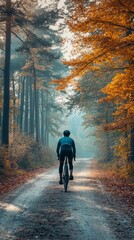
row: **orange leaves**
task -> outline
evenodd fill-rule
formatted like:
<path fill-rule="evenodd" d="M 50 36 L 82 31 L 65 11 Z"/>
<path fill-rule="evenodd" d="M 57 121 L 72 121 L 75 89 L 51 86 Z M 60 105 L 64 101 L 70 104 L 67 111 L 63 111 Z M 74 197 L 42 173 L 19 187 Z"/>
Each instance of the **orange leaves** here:
<path fill-rule="evenodd" d="M 104 99 L 110 101 L 115 100 L 119 98 L 121 99 L 122 97 L 123 92 L 121 91 L 123 86 L 122 85 L 122 78 L 124 81 L 125 75 L 123 74 L 119 74 L 114 77 L 112 82 L 108 84 L 105 88 L 101 89 L 102 92 L 106 94 L 108 94 L 106 98 Z M 102 99 L 101 103 L 103 101 Z"/>
<path fill-rule="evenodd" d="M 114 0 L 91 1 L 79 1 L 74 0 L 76 7 L 72 15 L 68 21 L 68 25 L 74 36 L 73 42 L 74 54 L 74 59 L 68 61 L 64 61 L 64 63 L 72 68 L 69 73 L 69 76 L 53 81 L 58 84 L 57 90 L 65 89 L 70 84 L 77 86 L 85 79 L 82 77 L 89 73 L 89 83 L 87 80 L 87 89 L 91 89 L 91 82 L 94 82 L 94 87 L 99 93 L 98 95 L 104 94 L 106 96 L 98 102 L 102 104 L 104 102 L 112 103 L 114 106 L 110 113 L 112 116 L 112 123 L 108 125 L 106 130 L 120 129 L 124 130 L 126 126 L 131 127 L 133 123 L 134 115 L 134 70 L 134 52 L 133 48 L 134 42 L 134 28 L 132 20 L 134 8 L 134 3 L 130 0 L 126 1 Z M 80 90 L 84 99 L 86 93 L 88 96 L 88 90 L 86 91 L 81 86 Z M 99 82 L 97 84 L 97 78 Z"/>
<path fill-rule="evenodd" d="M 131 70 L 129 69 L 127 70 L 125 70 L 124 73 L 120 73 L 116 74 L 114 78 L 113 78 L 111 83 L 109 83 L 106 87 L 101 90 L 103 93 L 107 94 L 107 97 L 103 100 L 108 101 L 106 100 L 110 101 L 115 100 L 122 101 L 126 101 L 128 102 L 132 100 L 134 85 L 133 78 L 133 74 Z"/>
<path fill-rule="evenodd" d="M 67 78 L 62 78 L 62 80 L 60 80 L 56 79 L 51 82 L 51 84 L 57 84 L 56 90 L 64 90 L 68 85 L 71 80 L 70 77 L 65 77 Z"/>
<path fill-rule="evenodd" d="M 3 176 L 1 177 L 0 175 L 0 196 L 1 196 L 5 193 L 9 192 L 15 189 L 29 180 L 34 177 L 38 174 L 46 170 L 44 169 L 36 169 L 38 170 L 33 170 L 28 172 L 21 170 L 17 170 L 16 173 L 12 174 L 9 174 L 11 175 L 7 177 Z"/>
<path fill-rule="evenodd" d="M 62 87 L 67 86 L 67 81 L 69 81 L 69 84 L 74 82 L 73 78 L 80 78 L 88 72 L 96 71 L 100 71 L 100 69 L 104 69 L 105 64 L 108 63 L 110 68 L 115 70 L 121 68 L 128 66 L 128 61 L 132 61 L 133 51 L 132 47 L 133 45 L 133 34 L 126 36 L 129 29 L 130 32 L 132 28 L 131 17 L 132 13 L 131 11 L 134 7 L 130 0 L 126 2 L 126 1 L 113 0 L 111 1 L 107 0 L 103 0 L 99 2 L 94 1 L 90 3 L 89 1 L 75 1 L 76 7 L 70 19 L 67 23 L 70 29 L 74 34 L 73 44 L 74 52 L 74 59 L 68 62 L 64 61 L 64 64 L 70 65 L 74 69 L 70 72 L 70 76 L 56 82 L 63 86 Z"/>
<path fill-rule="evenodd" d="M 134 165 L 129 163 L 123 168 L 121 173 L 119 174 L 117 173 L 117 169 L 119 169 L 119 165 L 117 166 L 110 166 L 109 169 L 105 170 L 101 169 L 101 175 L 98 174 L 99 179 L 103 184 L 105 187 L 106 191 L 108 191 L 114 199 L 114 204 L 116 204 L 116 200 L 118 202 L 120 201 L 120 205 L 118 204 L 118 208 L 120 208 L 120 211 L 124 210 L 124 212 L 125 212 L 127 208 L 127 213 L 131 218 L 134 214 L 134 210 L 133 207 L 134 197 L 133 193 L 134 189 L 134 184 L 129 182 L 127 178 L 128 178 L 129 172 L 134 170 Z M 119 164 L 122 165 L 122 163 Z"/>
<path fill-rule="evenodd" d="M 113 114 L 115 123 L 114 121 L 114 123 L 107 126 L 107 130 L 111 130 L 120 129 L 125 130 L 127 129 L 123 127 L 132 127 L 134 123 L 134 86 L 133 77 L 134 77 L 130 66 L 130 69 L 125 70 L 124 73 L 120 73 L 116 74 L 111 83 L 109 83 L 106 87 L 101 90 L 105 95 L 106 93 L 106 97 L 100 100 L 100 102 L 114 102 L 116 108 L 114 113 Z"/>

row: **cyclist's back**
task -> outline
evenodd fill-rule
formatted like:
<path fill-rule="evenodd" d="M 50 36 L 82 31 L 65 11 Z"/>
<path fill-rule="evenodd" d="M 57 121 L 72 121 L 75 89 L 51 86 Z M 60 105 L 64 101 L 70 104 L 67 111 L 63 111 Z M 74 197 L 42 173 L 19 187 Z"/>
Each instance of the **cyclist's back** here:
<path fill-rule="evenodd" d="M 70 133 L 70 131 L 68 130 L 63 131 L 64 137 L 60 138 L 59 142 L 58 140 L 57 149 L 57 154 L 58 158 L 60 161 L 59 169 L 60 179 L 59 183 L 62 184 L 62 176 L 63 166 L 65 158 L 65 156 L 67 156 L 69 161 L 70 173 L 70 180 L 73 180 L 73 174 L 72 176 L 73 170 L 73 166 L 72 162 L 73 158 L 75 159 L 76 152 L 75 143 L 73 139 L 69 137 Z"/>
<path fill-rule="evenodd" d="M 63 137 L 59 140 L 60 147 L 63 149 L 64 148 L 73 148 L 74 142 L 72 138 L 65 136 Z"/>

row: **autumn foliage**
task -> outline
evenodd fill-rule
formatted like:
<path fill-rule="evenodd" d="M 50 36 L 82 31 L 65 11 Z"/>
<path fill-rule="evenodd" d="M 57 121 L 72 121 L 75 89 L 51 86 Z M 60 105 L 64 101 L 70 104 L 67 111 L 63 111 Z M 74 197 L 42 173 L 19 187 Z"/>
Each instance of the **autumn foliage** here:
<path fill-rule="evenodd" d="M 96 102 L 104 107 L 103 112 L 106 117 L 102 122 L 98 124 L 103 130 L 107 132 L 107 142 L 112 139 L 112 145 L 109 145 L 109 151 L 112 151 L 112 154 L 119 162 L 122 158 L 126 165 L 128 161 L 134 161 L 134 133 L 133 129 L 134 121 L 134 70 L 134 2 L 130 0 L 127 1 L 123 0 L 82 1 L 74 0 L 72 6 L 72 11 L 67 22 L 70 30 L 73 34 L 72 45 L 73 43 L 72 59 L 63 62 L 71 67 L 70 74 L 64 78 L 55 80 L 58 90 L 62 90 L 71 84 L 77 92 L 75 100 L 77 103 L 78 95 L 81 102 L 80 106 L 84 106 L 86 110 L 86 114 L 92 114 L 87 112 L 91 109 L 91 102 L 93 98 L 90 97 L 93 88 L 94 99 L 97 95 Z M 83 100 L 88 100 L 88 93 L 89 91 L 90 102 L 84 105 Z M 110 132 L 115 132 L 114 137 L 110 136 Z M 108 115 L 105 115 L 106 110 Z M 100 121 L 98 116 L 98 122 Z"/>
<path fill-rule="evenodd" d="M 59 88 L 65 87 L 72 78 L 79 77 L 83 75 L 89 71 L 101 71 L 120 70 L 121 72 L 129 68 L 132 73 L 132 68 L 130 65 L 130 61 L 132 65 L 133 57 L 133 23 L 132 19 L 133 15 L 133 10 L 134 6 L 132 1 L 127 1 L 113 0 L 111 1 L 107 0 L 102 1 L 92 1 L 91 3 L 88 1 L 74 1 L 76 5 L 74 12 L 68 21 L 68 25 L 70 29 L 75 35 L 73 43 L 74 49 L 73 53 L 74 59 L 68 62 L 66 60 L 65 63 L 73 67 L 71 74 L 66 78 L 59 82 Z"/>

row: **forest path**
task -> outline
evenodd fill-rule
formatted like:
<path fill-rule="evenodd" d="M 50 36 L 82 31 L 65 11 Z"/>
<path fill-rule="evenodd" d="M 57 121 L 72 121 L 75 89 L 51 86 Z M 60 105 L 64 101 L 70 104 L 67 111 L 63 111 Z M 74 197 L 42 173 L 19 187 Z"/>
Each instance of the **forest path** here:
<path fill-rule="evenodd" d="M 58 173 L 58 169 L 51 169 L 46 172 L 39 175 L 9 194 L 6 194 L 0 202 L 0 240 L 37 240 L 35 239 L 44 240 L 83 240 L 115 240 L 120 239 L 127 240 L 134 239 L 134 233 L 131 228 L 131 223 L 129 218 L 116 211 L 116 206 L 109 205 L 109 196 L 105 191 L 99 181 L 95 178 L 94 171 L 91 159 L 77 159 L 74 165 L 74 180 L 69 182 L 68 192 L 66 194 L 63 189 L 63 185 L 58 185 L 59 178 Z"/>

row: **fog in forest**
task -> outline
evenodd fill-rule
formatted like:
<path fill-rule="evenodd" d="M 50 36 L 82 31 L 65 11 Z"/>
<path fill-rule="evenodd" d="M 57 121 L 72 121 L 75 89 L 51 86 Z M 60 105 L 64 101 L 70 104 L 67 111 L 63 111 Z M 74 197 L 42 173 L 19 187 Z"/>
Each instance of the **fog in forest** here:
<path fill-rule="evenodd" d="M 74 140 L 76 145 L 76 153 L 77 151 L 76 157 L 81 157 L 88 158 L 93 157 L 96 155 L 97 149 L 94 133 L 94 129 L 93 127 L 86 129 L 83 128 L 85 127 L 81 124 L 83 123 L 82 114 L 78 111 L 76 111 L 69 116 L 64 118 L 64 123 L 59 126 L 60 132 L 61 132 L 61 136 L 57 137 L 50 137 L 50 147 L 54 149 L 56 149 L 57 143 L 59 139 L 59 138 L 63 136 L 63 131 L 66 129 L 70 130 L 71 133 L 70 138 L 71 136 Z"/>

